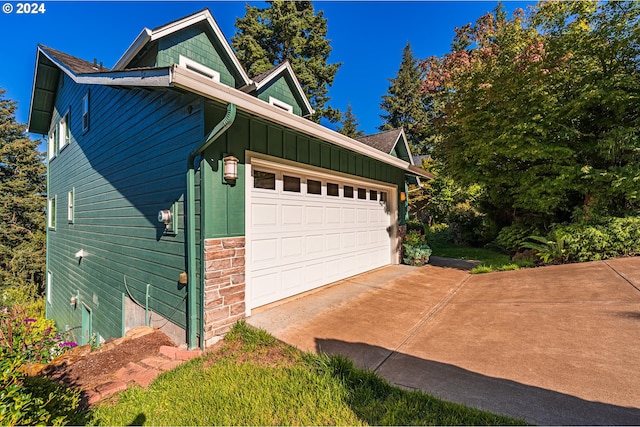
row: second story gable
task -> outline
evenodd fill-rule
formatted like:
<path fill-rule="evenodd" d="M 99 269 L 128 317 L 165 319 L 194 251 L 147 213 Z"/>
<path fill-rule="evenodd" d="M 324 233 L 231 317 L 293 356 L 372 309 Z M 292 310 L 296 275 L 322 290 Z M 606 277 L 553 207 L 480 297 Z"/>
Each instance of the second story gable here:
<path fill-rule="evenodd" d="M 291 113 L 299 116 L 306 117 L 314 113 L 314 111 L 309 102 L 299 82 L 296 77 L 288 60 L 261 74 L 253 78 L 253 84 L 241 90 L 253 94 L 262 100 Z"/>
<path fill-rule="evenodd" d="M 176 64 L 192 70 L 225 85 L 236 88 L 244 87 L 252 82 L 249 78 L 222 33 L 208 9 L 204 10 L 152 30 L 145 28 L 114 66 L 114 70 L 167 67 Z"/>

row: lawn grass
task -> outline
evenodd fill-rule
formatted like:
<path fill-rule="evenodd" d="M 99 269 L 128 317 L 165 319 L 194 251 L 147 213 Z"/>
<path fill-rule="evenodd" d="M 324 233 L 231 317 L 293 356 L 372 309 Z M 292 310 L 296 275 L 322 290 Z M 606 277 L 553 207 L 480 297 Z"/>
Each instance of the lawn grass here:
<path fill-rule="evenodd" d="M 303 353 L 278 341 L 264 331 L 254 329 L 240 322 L 226 337 L 221 347 L 158 377 L 147 389 L 133 388 L 118 395 L 116 402 L 102 402 L 92 413 L 92 424 L 97 425 L 523 425 L 523 422 L 436 399 L 419 391 L 408 391 L 392 386 L 372 372 L 358 369 L 345 357 Z"/>
<path fill-rule="evenodd" d="M 477 260 L 481 263 L 470 271 L 475 274 L 496 271 L 516 270 L 520 268 L 534 266 L 533 262 L 524 260 L 513 261 L 508 255 L 486 248 L 481 248 L 466 246 L 460 246 L 449 243 L 439 241 L 435 241 L 430 244 L 433 251 L 431 256 L 435 256 L 467 260 Z"/>

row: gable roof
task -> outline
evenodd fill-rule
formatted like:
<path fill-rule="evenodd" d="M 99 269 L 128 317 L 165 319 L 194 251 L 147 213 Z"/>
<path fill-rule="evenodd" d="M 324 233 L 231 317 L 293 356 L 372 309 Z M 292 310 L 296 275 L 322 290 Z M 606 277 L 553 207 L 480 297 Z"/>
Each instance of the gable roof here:
<path fill-rule="evenodd" d="M 302 102 L 302 106 L 304 111 L 303 116 L 306 116 L 314 113 L 315 111 L 312 107 L 294 72 L 289 60 L 285 59 L 282 63 L 252 78 L 252 83 L 239 89 L 248 93 L 254 91 L 260 92 L 264 88 L 279 78 L 283 77 L 292 83 L 290 86 L 292 90 Z"/>
<path fill-rule="evenodd" d="M 245 86 L 251 84 L 251 80 L 242 66 L 223 34 L 209 10 L 205 9 L 183 18 L 171 22 L 151 30 L 144 28 L 140 34 L 125 52 L 113 67 L 114 70 L 124 70 L 140 51 L 148 44 L 188 27 L 204 23 L 213 33 L 216 37 L 241 80 L 239 86 Z"/>
<path fill-rule="evenodd" d="M 375 148 L 388 154 L 390 154 L 396 146 L 401 137 L 405 134 L 402 128 L 397 128 L 371 135 L 355 138 L 359 141 L 371 147 Z M 410 151 L 407 143 L 407 152 L 410 153 Z M 406 145 L 406 135 L 403 139 Z"/>

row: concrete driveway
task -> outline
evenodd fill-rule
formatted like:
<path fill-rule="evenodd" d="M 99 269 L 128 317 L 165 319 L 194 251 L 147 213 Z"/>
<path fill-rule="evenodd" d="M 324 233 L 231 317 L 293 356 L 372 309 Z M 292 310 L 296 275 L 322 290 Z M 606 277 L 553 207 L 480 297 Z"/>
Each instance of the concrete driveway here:
<path fill-rule="evenodd" d="M 474 275 L 462 269 L 429 265 L 425 267 L 390 266 L 346 280 L 295 299 L 254 311 L 247 323 L 265 329 L 278 338 L 305 351 L 320 351 L 347 355 L 358 365 L 375 371 L 392 383 L 410 389 L 420 389 L 432 395 L 480 409 L 524 419 L 530 423 L 546 425 L 640 425 L 640 256 L 588 263 Z"/>

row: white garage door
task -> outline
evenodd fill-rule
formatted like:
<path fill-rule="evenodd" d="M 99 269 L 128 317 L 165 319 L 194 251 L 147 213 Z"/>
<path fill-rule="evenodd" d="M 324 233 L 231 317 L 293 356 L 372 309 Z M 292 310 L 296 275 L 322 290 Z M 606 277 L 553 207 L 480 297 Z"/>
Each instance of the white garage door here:
<path fill-rule="evenodd" d="M 392 187 L 342 176 L 334 176 L 297 168 L 260 162 L 252 164 L 251 175 L 247 181 L 250 210 L 247 214 L 247 269 L 249 284 L 249 308 L 254 308 L 346 278 L 366 271 L 392 263 L 392 243 L 395 235 L 389 201 L 393 191 Z"/>

